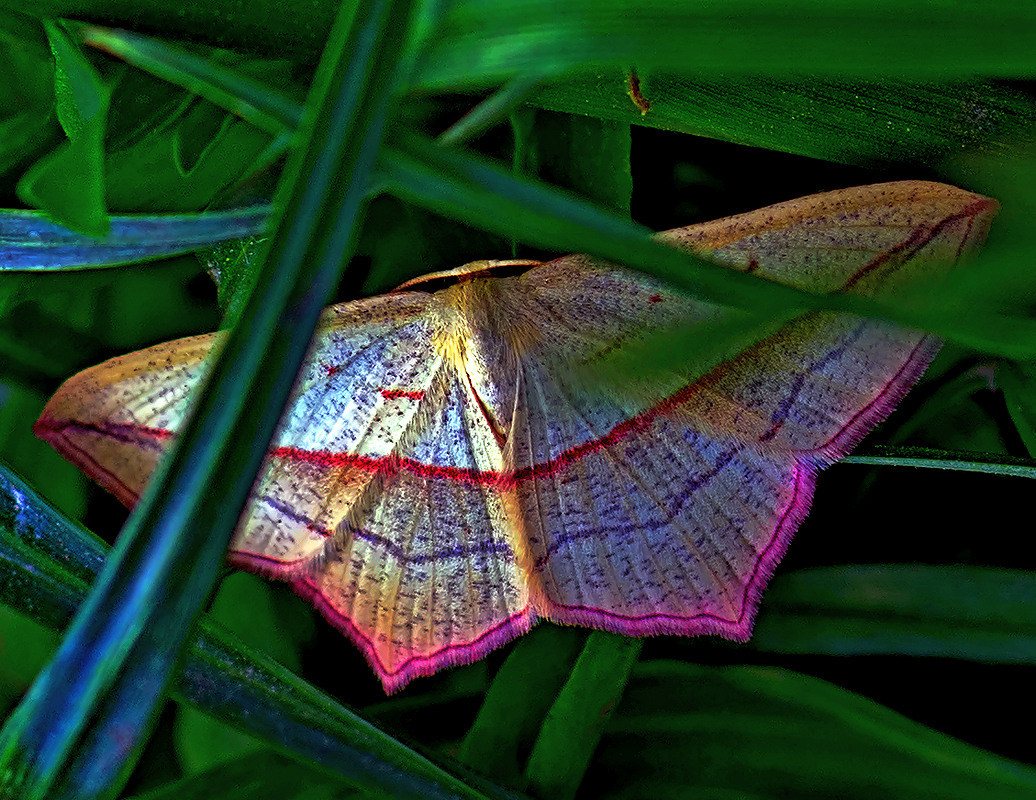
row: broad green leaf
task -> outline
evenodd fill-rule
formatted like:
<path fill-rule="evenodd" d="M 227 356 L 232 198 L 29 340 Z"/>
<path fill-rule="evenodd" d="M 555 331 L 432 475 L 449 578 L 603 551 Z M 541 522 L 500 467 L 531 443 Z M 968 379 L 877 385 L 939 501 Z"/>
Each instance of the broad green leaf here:
<path fill-rule="evenodd" d="M 455 0 L 447 4 L 439 25 L 430 31 L 415 82 L 423 88 L 443 89 L 488 82 L 536 69 L 559 74 L 577 67 L 588 69 L 605 67 L 679 71 L 703 76 L 730 76 L 757 73 L 853 74 L 926 77 L 969 74 L 1008 75 L 1032 73 L 1035 59 L 1026 33 L 1036 24 L 1036 10 L 1020 0 L 1009 0 L 977 8 L 973 3 L 933 4 L 922 0 L 867 2 L 863 0 L 729 0 L 723 4 L 675 3 L 652 0 L 576 0 L 560 6 L 541 0 L 516 0 L 504 4 L 491 0 Z"/>
<path fill-rule="evenodd" d="M 773 667 L 711 667 L 656 660 L 638 665 L 596 754 L 582 794 L 602 798 L 750 797 L 756 799 L 798 797 L 870 800 L 877 797 L 936 797 L 946 800 L 1023 800 L 1036 791 L 1036 768 L 1003 758 L 929 729 L 867 699 L 816 678 Z"/>
<path fill-rule="evenodd" d="M 94 235 L 103 235 L 109 231 L 105 201 L 104 154 L 103 147 L 110 91 L 101 77 L 65 33 L 54 23 L 47 23 L 46 28 L 55 62 L 55 91 L 58 118 L 69 140 L 35 163 L 18 184 L 19 197 L 30 206 L 44 209 L 56 219 L 77 230 Z"/>
<path fill-rule="evenodd" d="M 551 109 L 697 135 L 838 162 L 865 165 L 905 163 L 934 165 L 964 152 L 995 153 L 1020 149 L 1036 140 L 1036 97 L 1006 82 L 979 81 L 911 82 L 893 76 L 883 80 L 822 77 L 782 77 L 761 71 L 758 75 L 714 79 L 693 73 L 677 74 L 653 73 L 643 89 L 650 97 L 652 109 L 644 115 L 629 99 L 620 69 L 605 73 L 579 74 L 544 83 L 527 101 Z"/>
<path fill-rule="evenodd" d="M 735 75 L 750 71 L 917 76 L 1031 74 L 1034 58 L 1028 33 L 1036 22 L 1036 12 L 1025 0 L 1003 0 L 995 4 L 841 0 L 729 0 L 721 4 L 674 3 L 657 0 L 578 0 L 560 5 L 542 0 L 516 0 L 503 5 L 495 0 L 453 0 L 444 4 L 443 22 L 425 29 L 425 51 L 413 85 L 441 89 L 475 84 L 540 67 L 558 73 L 576 66 L 665 68 L 702 74 Z M 225 0 L 183 6 L 179 14 L 169 15 L 167 6 L 148 0 L 127 9 L 107 9 L 104 21 L 117 27 L 163 31 L 171 37 L 276 56 L 315 60 L 325 40 L 336 6 L 328 2 L 283 4 L 262 0 L 244 6 Z M 38 1 L 30 9 L 39 15 L 72 14 L 68 6 Z M 4 6 L 24 12 L 26 6 L 5 0 Z M 74 16 L 88 16 L 86 7 Z"/>

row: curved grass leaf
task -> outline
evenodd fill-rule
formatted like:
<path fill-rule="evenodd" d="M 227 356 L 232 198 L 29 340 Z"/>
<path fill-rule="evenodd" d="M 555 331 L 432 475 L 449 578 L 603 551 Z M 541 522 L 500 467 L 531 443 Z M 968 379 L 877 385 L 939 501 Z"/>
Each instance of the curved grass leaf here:
<path fill-rule="evenodd" d="M 113 266 L 179 255 L 219 243 L 255 235 L 264 230 L 270 215 L 269 207 L 261 207 L 179 215 L 113 216 L 108 234 L 97 237 L 79 233 L 51 220 L 45 213 L 30 211 L 0 210 L 0 272 L 82 269 Z"/>
<path fill-rule="evenodd" d="M 302 120 L 302 106 L 278 92 L 268 89 L 254 80 L 177 47 L 169 45 L 155 38 L 141 35 L 129 30 L 116 30 L 94 25 L 79 25 L 74 27 L 83 42 L 105 50 L 129 63 L 146 70 L 158 77 L 197 93 L 230 112 L 238 115 L 270 133 L 279 135 L 285 128 L 294 129 Z M 249 99 L 258 95 L 258 100 Z"/>
<path fill-rule="evenodd" d="M 1003 758 L 927 728 L 865 698 L 818 679 L 778 668 L 737 666 L 718 668 L 662 661 L 639 664 L 597 750 L 583 792 L 587 797 L 618 798 L 736 797 L 765 798 L 798 797 L 871 800 L 876 797 L 937 797 L 946 800 L 1023 800 L 1036 792 L 1036 768 Z"/>
<path fill-rule="evenodd" d="M 341 774 L 352 783 L 397 797 L 428 798 L 506 798 L 512 796 L 488 784 L 480 791 L 470 787 L 366 722 L 268 657 L 241 644 L 233 635 L 203 616 L 199 624 L 197 636 L 187 655 L 184 670 L 170 689 L 172 698 L 200 709 L 230 725 Z M 53 509 L 18 478 L 0 464 L 0 600 L 55 631 L 63 629 L 86 596 L 90 584 L 103 567 L 109 549 L 97 538 Z"/>
<path fill-rule="evenodd" d="M 401 66 L 398 54 L 405 53 L 413 6 L 405 0 L 371 0 L 351 28 L 347 11 L 337 26 L 313 88 L 314 113 L 307 131 L 307 145 L 284 176 L 285 213 L 270 251 L 268 280 L 253 292 L 242 318 L 215 363 L 184 435 L 128 521 L 117 550 L 77 615 L 58 653 L 0 732 L 0 770 L 6 791 L 26 798 L 111 797 L 125 779 L 154 721 L 191 626 L 213 585 L 227 544 L 307 348 L 309 337 L 352 244 Z M 223 492 L 210 492 L 217 478 Z"/>
<path fill-rule="evenodd" d="M 381 172 L 392 193 L 457 220 L 506 235 L 517 228 L 525 241 L 549 248 L 585 252 L 648 272 L 696 296 L 725 305 L 768 314 L 786 313 L 790 310 L 823 309 L 890 319 L 911 327 L 923 328 L 983 350 L 1024 357 L 1036 352 L 1036 321 L 1027 316 L 1004 316 L 987 309 L 973 309 L 968 316 L 906 307 L 851 295 L 816 295 L 733 271 L 648 239 L 643 228 L 590 204 L 535 181 L 519 179 L 480 157 L 443 148 L 417 134 L 398 134 L 382 151 Z"/>
<path fill-rule="evenodd" d="M 881 565 L 851 565 L 804 570 L 775 578 L 769 586 L 751 642 L 756 649 L 772 652 L 838 655 L 891 654 L 949 657 L 996 663 L 1036 663 L 1036 576 L 1026 571 L 967 566 Z"/>

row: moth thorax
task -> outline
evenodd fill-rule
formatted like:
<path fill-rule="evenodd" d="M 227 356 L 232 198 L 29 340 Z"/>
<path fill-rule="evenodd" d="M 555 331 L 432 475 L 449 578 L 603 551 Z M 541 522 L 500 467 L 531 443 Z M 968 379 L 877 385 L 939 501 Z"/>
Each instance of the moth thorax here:
<path fill-rule="evenodd" d="M 510 279 L 478 278 L 473 280 L 463 281 L 434 294 L 431 313 L 435 327 L 434 342 L 443 356 L 465 370 L 494 372 L 499 368 L 511 365 L 538 337 L 536 330 L 530 325 L 514 281 Z"/>

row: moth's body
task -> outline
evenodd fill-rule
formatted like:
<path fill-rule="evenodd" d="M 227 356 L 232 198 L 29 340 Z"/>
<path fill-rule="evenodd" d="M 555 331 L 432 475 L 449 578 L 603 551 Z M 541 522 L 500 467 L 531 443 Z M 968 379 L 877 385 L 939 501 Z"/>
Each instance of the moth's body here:
<path fill-rule="evenodd" d="M 714 633 L 747 639 L 760 591 L 808 508 L 816 469 L 840 457 L 887 412 L 921 373 L 938 344 L 922 334 L 879 321 L 832 314 L 805 314 L 703 374 L 673 370 L 626 392 L 620 380 L 603 387 L 587 381 L 611 356 L 652 331 L 722 322 L 735 312 L 683 296 L 654 279 L 581 256 L 570 256 L 500 278 L 493 267 L 514 262 L 479 262 L 451 273 L 457 282 L 427 293 L 419 279 L 390 294 L 332 307 L 325 313 L 306 366 L 230 548 L 233 562 L 289 581 L 359 645 L 389 691 L 445 665 L 472 661 L 544 618 L 636 635 Z M 829 193 L 662 235 L 677 246 L 694 247 L 737 269 L 817 291 L 885 292 L 932 263 L 944 270 L 981 239 L 996 204 L 985 198 L 936 184 L 902 182 Z M 69 380 L 40 417 L 38 433 L 130 505 L 187 414 L 189 396 L 218 334 L 177 341 L 113 360 Z"/>

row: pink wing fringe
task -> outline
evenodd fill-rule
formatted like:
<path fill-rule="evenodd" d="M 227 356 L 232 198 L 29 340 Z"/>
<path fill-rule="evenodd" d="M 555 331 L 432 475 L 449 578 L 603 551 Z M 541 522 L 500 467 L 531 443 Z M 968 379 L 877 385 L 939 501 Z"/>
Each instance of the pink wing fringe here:
<path fill-rule="evenodd" d="M 809 513 L 818 472 L 848 454 L 871 429 L 884 420 L 924 372 L 941 345 L 934 337 L 924 337 L 898 371 L 875 398 L 822 446 L 798 454 L 793 497 L 778 520 L 770 540 L 764 549 L 744 590 L 740 615 L 734 620 L 707 613 L 686 617 L 655 615 L 631 619 L 599 609 L 551 606 L 561 613 L 548 615 L 554 622 L 600 628 L 624 635 L 639 637 L 666 634 L 689 635 L 718 635 L 741 643 L 749 639 L 762 594 L 787 549 L 794 534 Z M 387 693 L 394 693 L 416 678 L 431 675 L 445 668 L 473 663 L 515 638 L 529 631 L 539 617 L 528 606 L 470 641 L 446 646 L 428 655 L 410 657 L 391 672 L 378 659 L 372 641 L 325 599 L 311 577 L 301 574 L 291 565 L 253 554 L 231 552 L 229 559 L 234 565 L 287 582 L 298 595 L 314 605 L 328 621 L 356 645 L 379 678 Z"/>
<path fill-rule="evenodd" d="M 388 670 L 378 658 L 373 642 L 345 616 L 327 601 L 311 578 L 297 575 L 297 571 L 273 560 L 252 554 L 231 552 L 227 560 L 235 566 L 279 580 L 286 581 L 297 595 L 313 605 L 328 622 L 350 639 L 361 652 L 388 694 L 394 693 L 416 678 L 429 676 L 447 667 L 467 665 L 480 660 L 489 653 L 530 630 L 537 619 L 531 608 L 526 608 L 468 642 L 447 646 L 431 654 L 422 656 L 413 655 L 393 671 Z"/>

